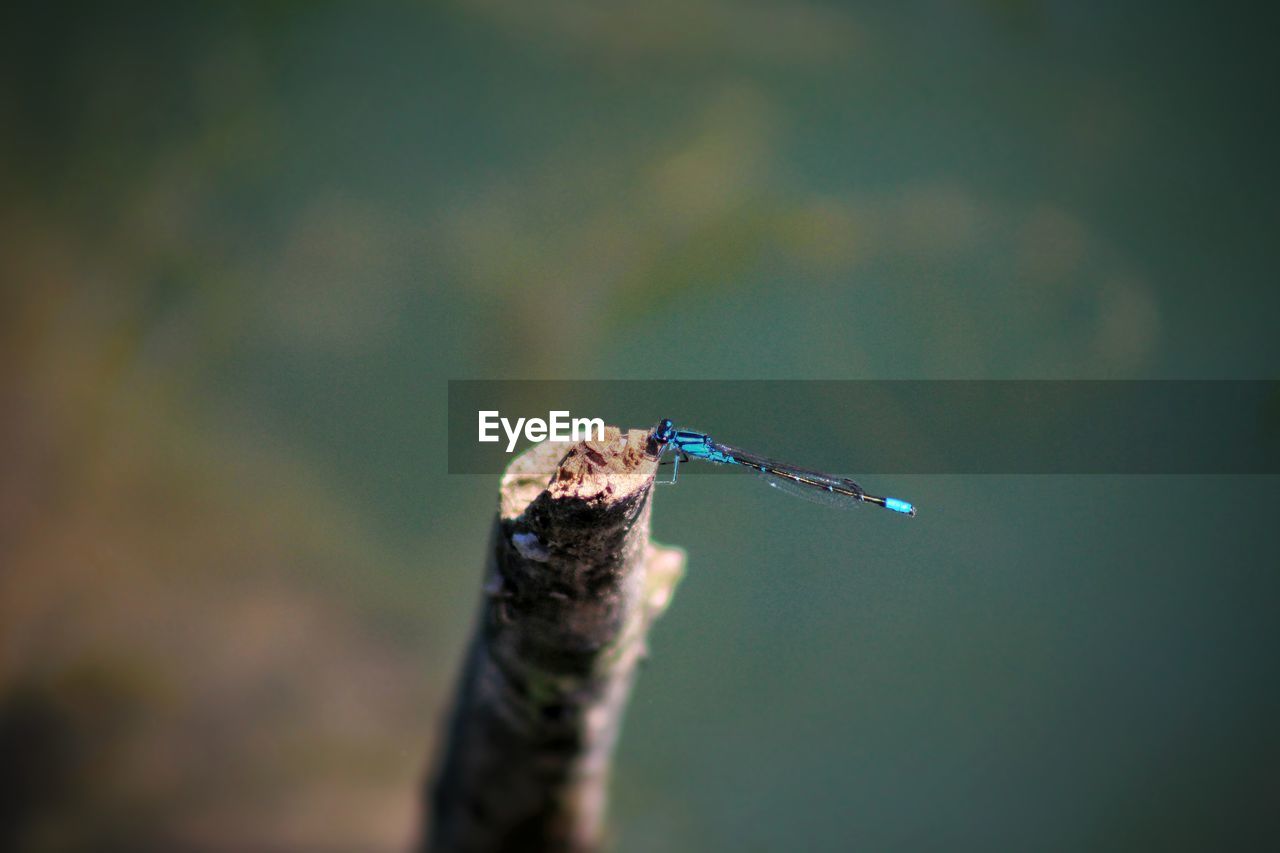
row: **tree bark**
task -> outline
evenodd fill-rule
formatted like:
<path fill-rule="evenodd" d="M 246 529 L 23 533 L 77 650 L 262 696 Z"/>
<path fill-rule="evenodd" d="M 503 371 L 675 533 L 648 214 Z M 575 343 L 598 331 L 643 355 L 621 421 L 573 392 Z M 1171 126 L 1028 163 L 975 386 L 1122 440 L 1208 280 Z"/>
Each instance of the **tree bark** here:
<path fill-rule="evenodd" d="M 610 427 L 603 442 L 539 445 L 515 460 L 502 479 L 499 513 L 494 525 L 482 607 L 458 689 L 452 721 L 431 793 L 431 819 L 421 849 L 435 853 L 471 851 L 595 851 L 602 847 L 611 757 L 638 662 L 645 656 L 647 629 L 668 603 L 683 571 L 684 555 L 679 549 L 656 547 L 649 542 L 650 495 L 657 463 L 646 453 L 648 432 L 634 429 L 625 437 Z"/>

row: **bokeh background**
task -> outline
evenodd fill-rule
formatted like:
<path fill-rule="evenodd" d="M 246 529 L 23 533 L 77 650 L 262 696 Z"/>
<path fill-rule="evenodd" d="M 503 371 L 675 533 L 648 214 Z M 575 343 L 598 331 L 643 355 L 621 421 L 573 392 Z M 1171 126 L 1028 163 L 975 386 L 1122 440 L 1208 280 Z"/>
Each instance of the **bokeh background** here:
<path fill-rule="evenodd" d="M 893 4 L 463 0 L 443 3 L 18 4 L 0 33 L 0 848 L 19 850 L 399 850 L 416 834 L 419 791 L 470 626 L 497 479 L 445 474 L 445 381 L 452 378 L 1275 378 L 1280 360 L 1274 242 L 1280 220 L 1274 21 L 1240 7 L 979 0 Z M 894 477 L 891 489 L 923 507 L 913 523 L 875 513 L 841 514 L 778 495 L 745 477 L 691 477 L 655 502 L 655 537 L 689 549 L 689 575 L 655 636 L 619 751 L 613 810 L 618 850 L 1217 849 L 1276 837 L 1280 755 L 1274 477 Z M 741 410 L 696 424 L 732 441 Z M 834 461 L 808 446 L 763 449 L 812 464 Z M 752 417 L 802 418 L 760 402 Z"/>

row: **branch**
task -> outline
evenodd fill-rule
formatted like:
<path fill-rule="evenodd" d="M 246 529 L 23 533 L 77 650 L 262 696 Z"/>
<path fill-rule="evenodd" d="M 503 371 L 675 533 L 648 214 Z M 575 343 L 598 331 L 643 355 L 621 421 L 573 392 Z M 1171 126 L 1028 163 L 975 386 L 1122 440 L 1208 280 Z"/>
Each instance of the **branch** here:
<path fill-rule="evenodd" d="M 611 758 L 637 665 L 645 654 L 647 630 L 666 606 L 683 571 L 684 552 L 649 544 L 650 494 L 657 463 L 644 454 L 648 432 L 634 429 L 625 437 L 610 427 L 603 442 L 539 445 L 513 461 L 503 478 L 486 575 L 485 598 L 456 696 L 454 714 L 431 797 L 433 816 L 423 849 L 435 853 L 470 851 L 596 851 L 602 844 Z"/>

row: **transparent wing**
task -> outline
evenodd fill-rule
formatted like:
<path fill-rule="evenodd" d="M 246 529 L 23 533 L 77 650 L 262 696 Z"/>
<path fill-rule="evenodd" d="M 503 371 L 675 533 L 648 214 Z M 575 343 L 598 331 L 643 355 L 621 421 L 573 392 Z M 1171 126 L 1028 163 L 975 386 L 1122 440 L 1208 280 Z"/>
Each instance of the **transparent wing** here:
<path fill-rule="evenodd" d="M 863 503 L 857 497 L 841 492 L 832 491 L 775 474 L 767 470 L 754 469 L 759 476 L 772 487 L 789 494 L 818 504 L 841 509 L 850 509 Z"/>
<path fill-rule="evenodd" d="M 850 478 L 831 475 L 812 470 L 789 465 L 736 448 L 717 444 L 715 449 L 731 457 L 735 463 L 751 468 L 766 480 L 770 486 L 792 495 L 817 503 L 838 508 L 850 508 L 865 502 L 880 503 L 881 499 L 866 494 L 860 485 Z"/>

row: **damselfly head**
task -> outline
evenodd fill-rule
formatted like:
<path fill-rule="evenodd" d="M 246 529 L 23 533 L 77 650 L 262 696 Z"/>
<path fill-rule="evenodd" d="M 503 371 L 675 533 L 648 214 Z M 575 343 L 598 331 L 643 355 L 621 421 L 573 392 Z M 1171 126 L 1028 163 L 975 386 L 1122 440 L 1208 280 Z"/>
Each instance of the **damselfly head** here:
<path fill-rule="evenodd" d="M 655 427 L 652 436 L 655 441 L 664 444 L 670 441 L 675 436 L 675 430 L 673 420 L 663 418 Z"/>

